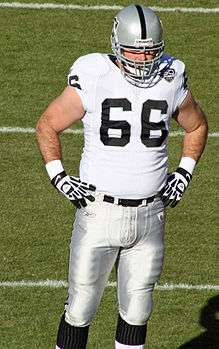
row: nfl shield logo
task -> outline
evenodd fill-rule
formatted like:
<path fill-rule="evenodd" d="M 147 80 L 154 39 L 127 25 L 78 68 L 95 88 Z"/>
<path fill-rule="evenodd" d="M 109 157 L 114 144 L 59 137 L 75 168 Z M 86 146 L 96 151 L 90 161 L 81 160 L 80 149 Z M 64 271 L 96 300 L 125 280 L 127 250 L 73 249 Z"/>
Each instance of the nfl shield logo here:
<path fill-rule="evenodd" d="M 170 82 L 174 79 L 175 75 L 175 70 L 172 68 L 169 69 L 165 71 L 163 76 L 166 81 Z"/>

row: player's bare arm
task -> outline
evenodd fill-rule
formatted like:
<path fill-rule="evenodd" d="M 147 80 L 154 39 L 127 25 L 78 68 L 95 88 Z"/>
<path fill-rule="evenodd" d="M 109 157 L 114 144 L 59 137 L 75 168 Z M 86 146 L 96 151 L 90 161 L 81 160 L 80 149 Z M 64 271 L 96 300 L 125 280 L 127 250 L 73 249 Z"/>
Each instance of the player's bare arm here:
<path fill-rule="evenodd" d="M 185 134 L 183 142 L 182 157 L 189 157 L 197 161 L 198 161 L 201 156 L 205 146 L 207 139 L 208 130 L 208 126 L 206 118 L 203 112 L 198 104 L 194 99 L 190 91 L 187 96 L 183 102 L 178 110 L 177 114 L 175 118 L 179 125 L 185 130 Z"/>
<path fill-rule="evenodd" d="M 64 90 L 61 95 L 51 102 L 40 118 L 37 124 L 36 131 L 38 144 L 44 161 L 46 165 L 46 169 L 53 185 L 60 192 L 66 197 L 78 208 L 85 207 L 87 204 L 85 199 L 92 201 L 94 201 L 94 197 L 89 192 L 95 190 L 95 186 L 81 181 L 80 178 L 67 175 L 63 167 L 61 160 L 61 147 L 59 135 L 62 131 L 69 127 L 74 123 L 82 118 L 85 112 L 80 98 L 75 89 L 68 85 Z"/>
<path fill-rule="evenodd" d="M 67 86 L 62 93 L 62 94 L 52 101 L 43 113 L 38 122 L 36 128 L 36 132 L 38 144 L 43 158 L 44 162 L 47 163 L 54 160 L 61 159 L 61 147 L 59 138 L 59 134 L 64 130 L 82 118 L 84 114 L 84 109 L 80 98 L 75 89 L 71 86 Z"/>
<path fill-rule="evenodd" d="M 174 117 L 178 123 L 185 131 L 183 142 L 182 157 L 179 166 L 176 171 L 170 174 L 167 179 L 167 183 L 161 191 L 161 195 L 165 206 L 169 205 L 174 208 L 181 199 L 183 194 L 192 178 L 192 174 L 196 164 L 203 152 L 207 140 L 208 128 L 206 117 L 198 104 L 194 99 L 190 91 L 189 91 L 186 97 L 175 113 Z"/>

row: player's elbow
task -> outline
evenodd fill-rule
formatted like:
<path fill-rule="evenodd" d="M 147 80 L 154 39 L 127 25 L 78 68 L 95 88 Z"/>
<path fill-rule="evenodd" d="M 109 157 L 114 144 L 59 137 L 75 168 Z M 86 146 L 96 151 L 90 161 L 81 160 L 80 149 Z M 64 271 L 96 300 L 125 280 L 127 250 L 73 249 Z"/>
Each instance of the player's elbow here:
<path fill-rule="evenodd" d="M 42 132 L 44 128 L 44 124 L 45 124 L 42 118 L 42 117 L 37 121 L 36 128 L 35 129 L 37 134 Z"/>
<path fill-rule="evenodd" d="M 38 121 L 37 122 L 36 127 L 35 131 L 36 129 L 36 134 L 38 135 L 43 134 L 48 132 L 53 131 L 53 129 L 49 122 L 46 114 L 42 114 L 42 115 Z"/>
<path fill-rule="evenodd" d="M 207 140 L 209 128 L 208 130 L 208 123 L 206 117 L 204 116 L 201 123 L 199 127 L 200 133 L 202 134 L 203 138 Z"/>
<path fill-rule="evenodd" d="M 206 133 L 208 133 L 208 123 L 206 118 L 205 117 L 202 123 L 204 130 L 205 128 Z"/>
<path fill-rule="evenodd" d="M 208 123 L 205 114 L 201 111 L 194 120 L 194 122 L 190 124 L 189 123 L 189 127 L 184 127 L 185 130 L 187 134 L 196 135 L 198 135 L 203 138 L 207 138 L 208 132 Z"/>
<path fill-rule="evenodd" d="M 47 126 L 45 121 L 42 116 L 38 121 L 36 125 L 36 128 L 35 128 L 37 140 L 46 132 Z"/>

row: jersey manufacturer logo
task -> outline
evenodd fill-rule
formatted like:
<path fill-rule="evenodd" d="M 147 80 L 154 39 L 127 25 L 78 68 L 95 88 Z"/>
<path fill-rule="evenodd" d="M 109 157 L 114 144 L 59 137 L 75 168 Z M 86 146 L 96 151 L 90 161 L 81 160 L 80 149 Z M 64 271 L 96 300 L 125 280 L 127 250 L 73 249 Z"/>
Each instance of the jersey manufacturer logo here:
<path fill-rule="evenodd" d="M 168 69 L 163 73 L 163 75 L 164 79 L 169 82 L 170 82 L 174 79 L 175 75 L 175 70 L 172 68 Z"/>

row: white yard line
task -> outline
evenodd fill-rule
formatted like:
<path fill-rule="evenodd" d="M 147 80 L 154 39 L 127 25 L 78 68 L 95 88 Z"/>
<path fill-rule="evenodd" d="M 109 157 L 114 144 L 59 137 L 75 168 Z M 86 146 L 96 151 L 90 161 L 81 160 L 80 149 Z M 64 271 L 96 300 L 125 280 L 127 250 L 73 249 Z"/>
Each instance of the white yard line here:
<path fill-rule="evenodd" d="M 14 127 L 0 127 L 0 133 L 23 133 L 28 134 L 35 133 L 35 129 L 34 128 L 30 128 Z M 83 132 L 83 130 L 81 129 L 67 129 L 63 132 L 65 133 L 78 134 L 82 134 Z"/>
<path fill-rule="evenodd" d="M 66 281 L 62 280 L 42 280 L 36 281 L 26 280 L 22 280 L 20 281 L 0 281 L 0 287 L 9 287 L 13 288 L 18 287 L 38 287 L 59 288 L 65 288 L 69 285 Z M 166 283 L 162 285 L 156 285 L 154 289 L 163 291 L 182 290 L 195 290 L 199 291 L 206 290 L 219 290 L 219 285 L 212 285 L 208 284 L 194 285 L 184 283 L 174 284 L 170 283 Z M 108 282 L 107 287 L 116 287 L 116 282 Z"/>
<path fill-rule="evenodd" d="M 0 133 L 18 133 L 31 134 L 35 133 L 35 129 L 33 128 L 12 127 L 0 127 Z M 83 134 L 83 129 L 67 129 L 62 133 L 69 134 Z M 171 133 L 170 131 L 170 136 L 173 137 L 183 136 L 185 132 L 181 131 L 172 131 Z M 209 132 L 209 137 L 219 137 L 219 132 L 215 131 L 216 132 Z"/>
<path fill-rule="evenodd" d="M 96 10 L 94 11 L 101 10 L 119 10 L 123 7 L 122 6 L 112 5 L 83 5 L 85 6 L 79 5 L 70 4 L 68 5 L 64 4 L 44 3 L 31 3 L 9 2 L 2 2 L 4 3 L 0 3 L 0 7 L 3 8 L 12 8 L 35 9 L 44 9 L 67 10 Z M 217 13 L 219 12 L 219 8 L 205 8 L 199 7 L 195 8 L 189 7 L 190 8 L 184 7 L 174 7 L 170 8 L 160 7 L 156 7 L 152 6 L 151 8 L 156 11 L 159 12 L 170 12 L 193 13 Z"/>

